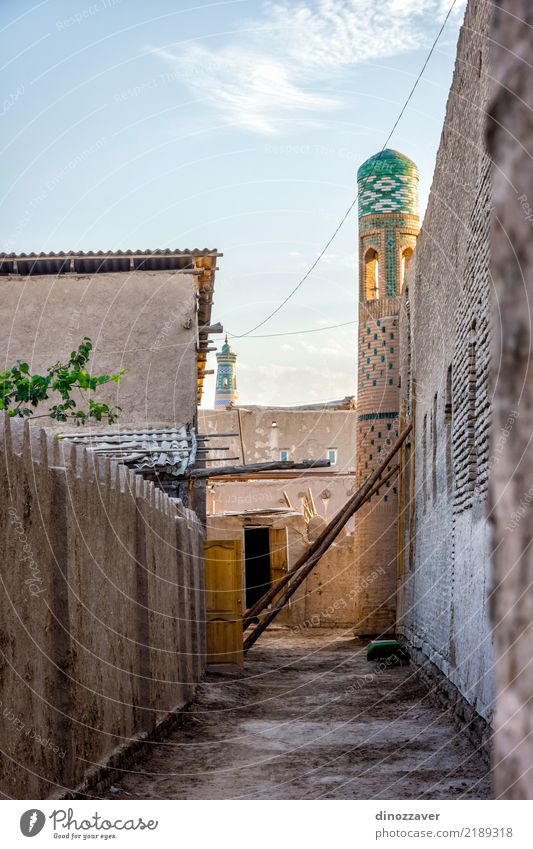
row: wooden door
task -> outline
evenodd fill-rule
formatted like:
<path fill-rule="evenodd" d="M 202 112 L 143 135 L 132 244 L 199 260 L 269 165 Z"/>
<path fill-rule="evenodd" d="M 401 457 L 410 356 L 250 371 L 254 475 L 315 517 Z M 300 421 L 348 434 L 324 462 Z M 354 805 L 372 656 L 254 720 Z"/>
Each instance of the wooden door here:
<path fill-rule="evenodd" d="M 231 663 L 243 666 L 244 660 L 243 649 L 242 605 L 243 593 L 242 549 L 240 540 L 207 540 L 204 545 L 205 568 L 207 661 L 211 664 L 220 663 Z"/>
<path fill-rule="evenodd" d="M 287 533 L 286 528 L 270 528 L 269 532 L 271 584 L 273 584 L 287 572 L 288 568 L 287 545 Z M 273 606 L 287 588 L 286 585 L 280 593 L 272 601 Z"/>

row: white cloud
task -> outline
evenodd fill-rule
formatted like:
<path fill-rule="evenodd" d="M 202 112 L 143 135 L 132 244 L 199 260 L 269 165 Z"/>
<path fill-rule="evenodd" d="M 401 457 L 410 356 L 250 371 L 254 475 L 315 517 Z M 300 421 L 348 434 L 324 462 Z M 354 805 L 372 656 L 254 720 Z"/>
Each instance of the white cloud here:
<path fill-rule="evenodd" d="M 336 364 L 335 368 L 317 367 L 310 365 L 285 365 L 273 363 L 268 365 L 258 365 L 248 368 L 242 368 L 242 364 L 239 365 L 239 396 L 241 404 L 293 404 L 339 398 L 355 392 L 355 367 L 351 361 L 347 361 L 343 368 Z"/>
<path fill-rule="evenodd" d="M 182 49 L 179 54 L 172 54 L 167 50 L 155 49 L 155 53 L 172 67 L 174 73 L 179 76 L 199 95 L 202 100 L 224 114 L 229 121 L 255 133 L 272 134 L 285 122 L 294 121 L 296 111 L 316 112 L 334 108 L 341 103 L 335 99 L 306 91 L 294 82 L 294 73 L 290 65 L 272 55 L 252 52 L 239 46 L 224 48 L 215 53 L 195 44 Z"/>
<path fill-rule="evenodd" d="M 428 45 L 434 36 L 436 25 L 443 18 L 448 6 L 445 0 L 315 0 L 306 4 L 299 2 L 265 2 L 263 16 L 255 20 L 248 20 L 226 45 L 217 50 L 194 43 L 182 46 L 175 52 L 160 48 L 152 49 L 194 92 L 202 101 L 215 109 L 231 124 L 252 132 L 267 135 L 279 133 L 297 120 L 316 123 L 321 112 L 343 106 L 339 98 L 319 89 L 345 68 L 371 60 L 389 57 Z M 453 14 L 459 14 L 466 0 L 460 0 Z"/>

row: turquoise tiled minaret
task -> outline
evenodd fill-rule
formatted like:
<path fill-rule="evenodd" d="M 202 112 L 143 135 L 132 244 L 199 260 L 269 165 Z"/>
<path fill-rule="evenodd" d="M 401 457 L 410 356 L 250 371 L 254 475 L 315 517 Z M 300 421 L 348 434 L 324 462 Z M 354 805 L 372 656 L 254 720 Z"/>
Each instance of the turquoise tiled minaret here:
<path fill-rule="evenodd" d="M 397 438 L 399 427 L 399 394 L 398 317 L 401 291 L 406 281 L 406 271 L 415 247 L 419 230 L 418 199 L 419 172 L 413 161 L 398 151 L 386 149 L 369 158 L 358 170 L 359 312 L 356 472 L 358 486 L 374 471 Z M 386 483 L 380 494 L 358 512 L 355 541 L 358 582 L 356 633 L 360 635 L 389 633 L 394 629 L 397 544 L 397 486 L 394 480 Z"/>
<path fill-rule="evenodd" d="M 225 342 L 220 352 L 216 354 L 218 364 L 217 369 L 215 401 L 215 409 L 225 409 L 231 404 L 236 405 L 238 401 L 237 383 L 236 374 L 236 366 L 237 354 L 231 348 L 226 337 Z"/>

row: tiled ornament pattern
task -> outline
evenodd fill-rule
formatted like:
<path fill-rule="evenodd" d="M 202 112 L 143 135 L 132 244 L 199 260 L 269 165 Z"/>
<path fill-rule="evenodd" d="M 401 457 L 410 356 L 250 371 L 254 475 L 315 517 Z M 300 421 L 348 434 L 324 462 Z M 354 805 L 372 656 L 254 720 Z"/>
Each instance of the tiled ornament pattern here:
<path fill-rule="evenodd" d="M 386 149 L 373 156 L 364 163 L 358 171 L 359 213 L 360 218 L 368 214 L 401 212 L 418 215 L 419 211 L 418 200 L 418 188 L 419 174 L 417 166 L 407 157 L 397 151 Z"/>
<path fill-rule="evenodd" d="M 365 217 L 364 221 L 360 221 L 361 251 L 363 255 L 369 247 L 375 247 L 382 256 L 384 250 L 384 296 L 389 297 L 395 297 L 400 294 L 401 266 L 401 251 L 406 247 L 414 247 L 419 229 L 418 218 L 404 211 L 393 214 L 377 214 Z"/>

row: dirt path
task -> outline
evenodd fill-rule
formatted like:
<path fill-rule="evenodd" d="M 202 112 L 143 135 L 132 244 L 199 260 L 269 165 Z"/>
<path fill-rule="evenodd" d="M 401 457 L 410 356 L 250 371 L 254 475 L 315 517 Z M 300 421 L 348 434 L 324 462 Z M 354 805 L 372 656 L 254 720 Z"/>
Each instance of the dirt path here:
<path fill-rule="evenodd" d="M 208 675 L 181 728 L 159 744 L 147 758 L 115 784 L 120 791 L 105 798 L 134 799 L 343 799 L 490 798 L 490 783 L 485 765 L 465 735 L 458 731 L 447 716 L 430 702 L 410 667 L 389 667 L 381 671 L 366 661 L 366 644 L 336 631 L 313 631 L 298 635 L 282 630 L 267 633 L 249 654 L 243 673 Z"/>

